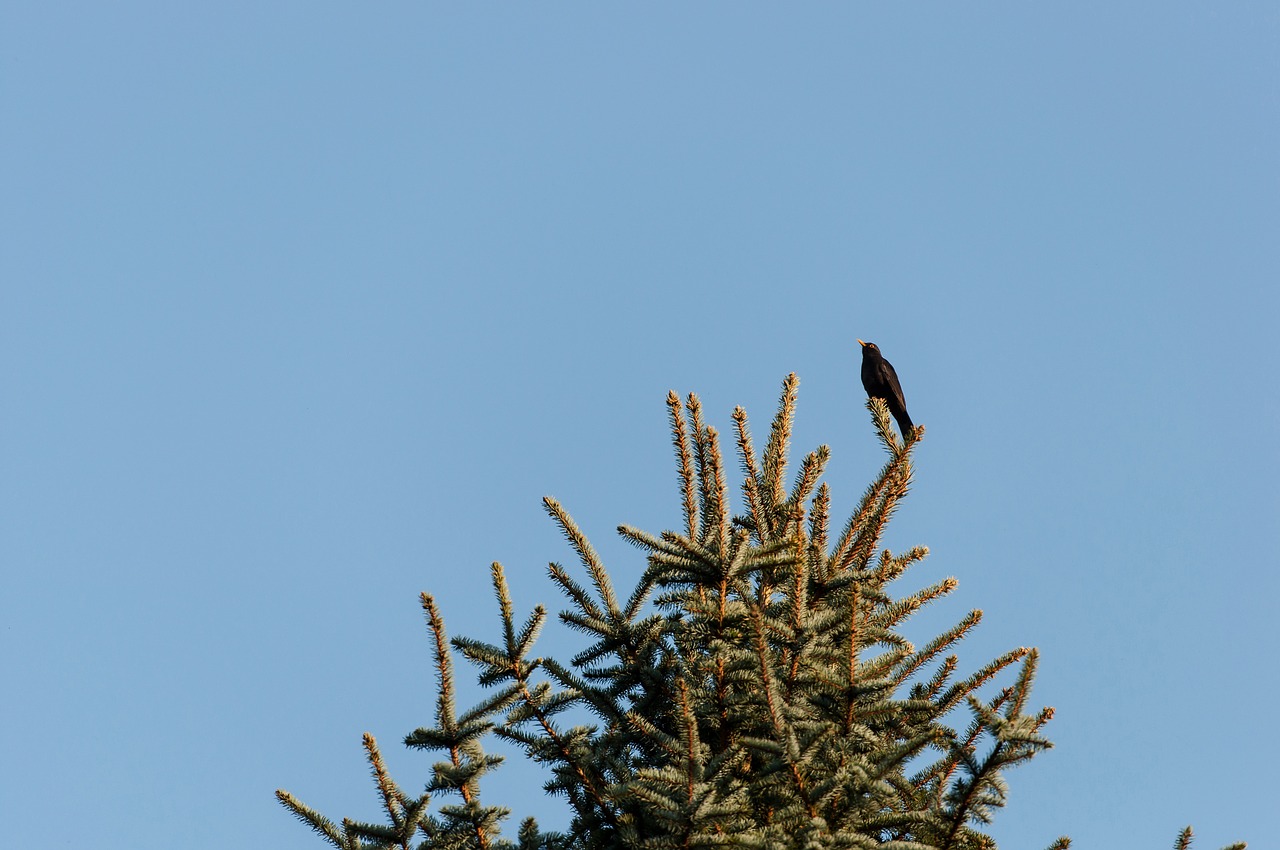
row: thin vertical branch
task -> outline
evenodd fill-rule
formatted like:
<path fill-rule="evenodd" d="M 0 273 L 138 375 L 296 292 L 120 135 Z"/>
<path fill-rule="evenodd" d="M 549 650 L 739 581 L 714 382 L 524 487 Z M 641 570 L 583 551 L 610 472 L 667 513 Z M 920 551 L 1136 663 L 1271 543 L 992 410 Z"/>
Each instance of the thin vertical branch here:
<path fill-rule="evenodd" d="M 796 396 L 799 380 L 795 373 L 790 373 L 784 381 L 778 411 L 775 417 L 764 456 L 762 482 L 765 496 L 769 508 L 774 508 L 784 500 L 783 481 L 795 410 Z"/>
<path fill-rule="evenodd" d="M 452 663 L 443 621 L 433 598 L 430 594 L 423 592 L 419 597 L 434 639 L 433 649 L 439 694 L 437 698 L 437 720 L 442 730 L 449 734 L 456 733 L 455 720 L 454 687 Z"/>
<path fill-rule="evenodd" d="M 770 538 L 773 529 L 766 527 L 769 520 L 760 496 L 759 489 L 762 478 L 749 429 L 746 411 L 739 405 L 733 412 L 733 417 L 737 434 L 737 442 L 742 471 L 744 476 L 743 489 L 748 511 L 755 525 L 757 537 L 762 543 Z"/>
<path fill-rule="evenodd" d="M 710 532 L 715 494 L 709 469 L 711 450 L 706 427 L 703 422 L 700 401 L 694 392 L 687 396 L 687 410 L 692 433 L 697 474 L 700 515 L 699 542 L 704 542 Z"/>
<path fill-rule="evenodd" d="M 810 549 L 813 554 L 813 563 L 812 568 L 822 567 L 822 572 L 818 574 L 819 580 L 824 581 L 829 579 L 826 557 L 829 529 L 830 492 L 827 484 L 823 483 L 818 489 L 811 506 L 810 515 L 810 533 L 811 542 Z"/>
<path fill-rule="evenodd" d="M 705 429 L 708 446 L 708 473 L 711 480 L 710 487 L 713 497 L 713 512 L 707 521 L 713 520 L 717 535 L 718 551 L 721 557 L 727 559 L 729 555 L 729 526 L 728 503 L 723 467 L 723 460 L 719 445 L 718 434 L 715 428 L 709 426 Z"/>
<path fill-rule="evenodd" d="M 847 703 L 845 721 L 845 729 L 846 735 L 852 727 L 855 717 L 857 702 L 858 674 L 857 670 L 861 639 L 860 618 L 862 605 L 860 582 L 855 582 L 852 587 L 852 592 L 849 605 L 849 637 L 847 655 Z"/>
<path fill-rule="evenodd" d="M 679 465 L 679 471 L 683 509 L 685 514 L 687 536 L 692 540 L 696 540 L 698 535 L 698 520 L 695 496 L 695 474 L 688 436 L 685 426 L 683 408 L 679 397 L 674 391 L 670 391 L 667 400 L 671 421 L 672 437 Z"/>

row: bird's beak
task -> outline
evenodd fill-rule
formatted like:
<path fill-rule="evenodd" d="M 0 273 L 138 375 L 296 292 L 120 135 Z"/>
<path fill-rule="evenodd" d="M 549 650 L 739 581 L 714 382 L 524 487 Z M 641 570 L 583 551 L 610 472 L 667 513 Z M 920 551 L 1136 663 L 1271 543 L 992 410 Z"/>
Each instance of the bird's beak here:
<path fill-rule="evenodd" d="M 860 346 L 865 347 L 866 343 L 859 339 L 856 341 L 858 342 Z"/>

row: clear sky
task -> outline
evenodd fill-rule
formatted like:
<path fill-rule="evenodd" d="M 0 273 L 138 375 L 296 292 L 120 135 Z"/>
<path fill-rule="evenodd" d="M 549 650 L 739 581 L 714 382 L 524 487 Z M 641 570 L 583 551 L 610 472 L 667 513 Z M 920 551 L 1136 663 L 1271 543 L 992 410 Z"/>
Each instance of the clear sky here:
<path fill-rule="evenodd" d="M 797 452 L 829 442 L 836 512 L 848 512 L 883 460 L 862 402 L 855 337 L 876 341 L 898 369 L 914 421 L 928 426 L 912 491 L 886 542 L 932 548 L 902 589 L 956 575 L 961 589 L 918 624 L 922 636 L 982 607 L 987 618 L 961 653 L 966 670 L 1020 644 L 1043 650 L 1035 702 L 1057 706 L 1053 750 L 1010 776 L 1011 802 L 993 829 L 1003 848 L 1039 848 L 1066 832 L 1082 847 L 1164 847 L 1190 822 L 1207 850 L 1237 839 L 1280 847 L 1274 800 L 1280 468 L 1276 335 L 1280 306 L 1280 10 L 1275 3 L 728 4 L 10 3 L 0 25 L 0 748 L 0 818 L 6 847 L 322 847 L 272 799 L 281 785 L 335 818 L 376 816 L 359 734 L 374 732 L 407 787 L 425 782 L 431 757 L 404 751 L 399 739 L 431 719 L 434 691 L 418 591 L 435 592 L 453 633 L 497 634 L 486 567 L 505 563 L 520 607 L 559 602 L 544 575 L 547 561 L 575 562 L 538 503 L 552 493 L 575 515 L 625 584 L 643 564 L 611 531 L 621 521 L 657 531 L 680 523 L 664 401 L 668 389 L 700 392 L 712 422 L 726 432 L 737 403 L 764 434 L 784 375 L 801 376 Z M 531 771 L 512 764 L 493 776 L 488 801 L 563 824 Z M 573 646 L 553 629 L 546 650 Z"/>

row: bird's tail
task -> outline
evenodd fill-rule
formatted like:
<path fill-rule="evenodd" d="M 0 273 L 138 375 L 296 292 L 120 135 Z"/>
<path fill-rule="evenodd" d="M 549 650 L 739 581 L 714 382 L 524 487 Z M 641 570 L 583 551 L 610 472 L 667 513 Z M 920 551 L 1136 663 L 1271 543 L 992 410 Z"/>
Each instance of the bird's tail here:
<path fill-rule="evenodd" d="M 895 416 L 896 421 L 899 427 L 904 442 L 907 440 L 914 428 L 912 421 L 908 414 L 904 411 L 901 415 Z"/>

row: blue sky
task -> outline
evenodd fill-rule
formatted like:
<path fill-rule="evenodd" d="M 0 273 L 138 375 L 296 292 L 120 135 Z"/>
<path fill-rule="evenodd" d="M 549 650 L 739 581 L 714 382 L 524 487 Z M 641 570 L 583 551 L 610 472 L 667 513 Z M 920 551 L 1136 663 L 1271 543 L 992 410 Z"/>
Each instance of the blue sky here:
<path fill-rule="evenodd" d="M 625 583 L 643 564 L 611 531 L 621 521 L 657 531 L 680 522 L 664 405 L 667 390 L 696 391 L 722 431 L 742 403 L 762 435 L 787 372 L 802 378 L 795 451 L 830 443 L 834 510 L 846 513 L 883 460 L 862 405 L 855 338 L 875 340 L 898 369 L 914 420 L 927 426 L 913 492 L 889 531 L 888 546 L 932 549 L 906 583 L 957 576 L 961 589 L 916 626 L 923 637 L 980 606 L 987 618 L 961 654 L 967 670 L 1016 645 L 1042 649 L 1036 701 L 1056 706 L 1054 750 L 1010 776 L 1011 802 L 992 830 L 1005 848 L 1039 848 L 1066 832 L 1082 847 L 1167 847 L 1182 824 L 1195 823 L 1202 847 L 1280 844 L 1272 807 L 1279 523 L 1276 320 L 1280 315 L 1280 10 L 1268 3 L 879 4 L 493 5 L 295 3 L 127 4 L 14 4 L 0 29 L 0 390 L 1 817 L 11 846 L 173 847 L 322 847 L 272 799 L 281 785 L 334 817 L 376 815 L 358 736 L 374 732 L 407 787 L 424 782 L 430 762 L 397 742 L 431 717 L 434 691 L 418 591 L 435 593 L 453 633 L 496 634 L 486 566 L 505 563 L 520 607 L 557 603 L 544 566 L 574 559 L 539 508 L 544 493 L 562 500 Z M 488 800 L 558 823 L 534 773 L 513 763 L 495 774 Z M 573 645 L 552 629 L 547 651 Z"/>

